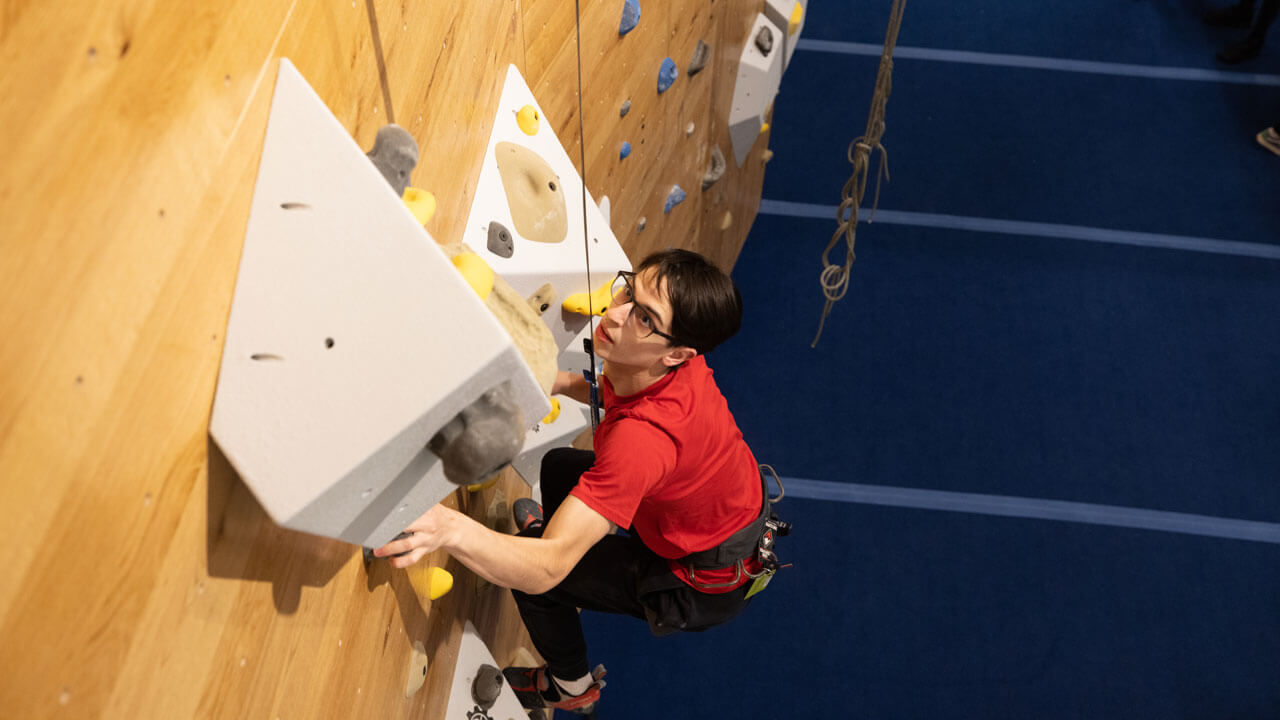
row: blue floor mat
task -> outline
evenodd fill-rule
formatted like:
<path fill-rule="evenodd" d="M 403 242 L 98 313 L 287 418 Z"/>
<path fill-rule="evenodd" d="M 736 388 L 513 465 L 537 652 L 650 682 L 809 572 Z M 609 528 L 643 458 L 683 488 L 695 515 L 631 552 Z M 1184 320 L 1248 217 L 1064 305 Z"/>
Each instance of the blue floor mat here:
<path fill-rule="evenodd" d="M 956 718 L 1266 718 L 1280 703 L 1273 669 L 1280 665 L 1280 626 L 1272 621 L 1280 610 L 1280 578 L 1272 570 L 1280 559 L 1280 546 L 1090 526 L 786 499 L 781 506 L 797 527 L 781 548 L 794 563 L 735 621 L 705 633 L 651 638 L 643 621 L 584 612 L 593 661 L 606 663 L 611 673 L 601 710 L 611 717 L 632 717 L 626 708 L 649 707 L 658 693 L 678 717 L 921 719 Z"/>
<path fill-rule="evenodd" d="M 1267 308 L 1280 307 L 1280 262 L 1068 241 L 878 225 L 863 226 L 849 294 L 834 309 L 817 350 L 810 347 L 823 301 L 818 286 L 819 254 L 834 223 L 761 215 L 734 272 L 747 312 L 742 332 L 708 357 L 740 426 L 761 461 L 773 464 L 784 475 L 838 481 L 1050 498 L 1280 522 L 1279 444 L 1280 322 Z"/>

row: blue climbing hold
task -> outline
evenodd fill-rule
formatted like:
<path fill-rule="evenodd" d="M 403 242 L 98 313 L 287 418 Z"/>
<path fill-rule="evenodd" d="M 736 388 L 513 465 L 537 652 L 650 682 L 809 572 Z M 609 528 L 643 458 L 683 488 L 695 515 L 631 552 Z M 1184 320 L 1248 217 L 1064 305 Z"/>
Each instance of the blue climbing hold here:
<path fill-rule="evenodd" d="M 686 197 L 686 193 L 681 189 L 679 185 L 674 185 L 669 193 L 664 206 L 664 214 L 669 214 L 674 206 L 682 202 Z"/>
<path fill-rule="evenodd" d="M 630 155 L 631 151 L 631 146 L 629 142 L 625 141 L 622 144 L 619 154 L 619 160 L 624 159 Z"/>
<path fill-rule="evenodd" d="M 677 68 L 673 60 L 668 56 L 663 62 L 660 71 L 658 81 L 658 92 L 662 93 L 669 89 L 676 79 L 678 74 Z"/>
<path fill-rule="evenodd" d="M 640 19 L 641 11 L 639 0 L 626 0 L 623 11 L 619 27 L 619 35 L 621 36 L 626 34 L 636 27 Z"/>

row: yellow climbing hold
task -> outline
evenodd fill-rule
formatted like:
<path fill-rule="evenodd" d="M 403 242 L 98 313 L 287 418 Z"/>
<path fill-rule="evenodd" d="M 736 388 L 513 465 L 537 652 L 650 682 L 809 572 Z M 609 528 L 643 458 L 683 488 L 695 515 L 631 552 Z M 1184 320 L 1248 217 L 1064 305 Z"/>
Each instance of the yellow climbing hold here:
<path fill-rule="evenodd" d="M 531 136 L 537 134 L 539 127 L 539 116 L 537 110 L 531 105 L 525 105 L 516 113 L 517 124 L 524 133 Z"/>
<path fill-rule="evenodd" d="M 562 304 L 563 310 L 586 316 L 594 315 L 603 317 L 612 299 L 611 291 L 612 279 L 592 293 L 577 293 L 569 296 Z"/>
<path fill-rule="evenodd" d="M 803 19 L 804 8 L 798 1 L 794 7 L 789 19 L 788 31 L 788 35 L 793 35 L 798 32 Z"/>
<path fill-rule="evenodd" d="M 427 572 L 428 586 L 428 597 L 433 600 L 437 599 L 448 593 L 451 589 L 453 584 L 453 577 L 449 572 L 441 568 L 432 566 Z"/>
<path fill-rule="evenodd" d="M 552 423 L 557 419 L 561 409 L 560 401 L 556 398 L 552 397 L 550 400 L 552 408 L 550 413 L 540 421 L 545 425 Z"/>
<path fill-rule="evenodd" d="M 440 598 L 451 590 L 453 583 L 452 574 L 442 568 L 431 566 L 427 566 L 423 563 L 410 566 L 407 570 L 411 586 L 418 595 L 427 597 L 432 600 Z"/>
<path fill-rule="evenodd" d="M 466 486 L 466 488 L 469 492 L 474 493 L 488 489 L 494 486 L 497 482 L 501 474 L 495 474 L 494 476 L 484 481 Z"/>
<path fill-rule="evenodd" d="M 762 124 L 760 132 L 762 134 L 767 133 L 770 129 L 770 123 L 766 122 Z"/>
<path fill-rule="evenodd" d="M 482 258 L 475 253 L 465 252 L 453 257 L 451 261 L 466 281 L 482 300 L 486 300 L 493 288 L 494 280 L 494 274 L 492 270 Z"/>
<path fill-rule="evenodd" d="M 423 225 L 430 221 L 436 209 L 436 199 L 432 193 L 415 187 L 406 187 L 403 194 L 402 199 L 419 223 Z"/>

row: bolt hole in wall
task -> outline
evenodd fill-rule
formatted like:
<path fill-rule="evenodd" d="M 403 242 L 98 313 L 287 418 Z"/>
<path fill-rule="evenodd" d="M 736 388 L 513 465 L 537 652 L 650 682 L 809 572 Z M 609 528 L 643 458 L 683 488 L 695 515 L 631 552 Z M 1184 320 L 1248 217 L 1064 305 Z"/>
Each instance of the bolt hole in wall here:
<path fill-rule="evenodd" d="M 335 343 L 334 339 L 330 337 L 325 339 L 325 345 L 326 349 L 331 349 L 334 347 Z"/>

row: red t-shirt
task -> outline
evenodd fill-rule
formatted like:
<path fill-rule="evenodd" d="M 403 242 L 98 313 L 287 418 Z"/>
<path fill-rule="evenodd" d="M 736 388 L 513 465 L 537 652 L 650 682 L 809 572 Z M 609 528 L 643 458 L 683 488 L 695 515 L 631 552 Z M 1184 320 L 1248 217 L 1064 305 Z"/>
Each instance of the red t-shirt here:
<path fill-rule="evenodd" d="M 751 580 L 745 576 L 731 587 L 704 589 L 690 581 L 687 568 L 675 561 L 689 554 L 713 548 L 757 518 L 762 504 L 762 487 L 757 462 L 747 446 L 703 357 L 699 354 L 641 392 L 627 396 L 617 396 L 607 376 L 600 383 L 606 415 L 594 433 L 595 462 L 570 493 L 619 527 L 633 529 L 643 543 L 659 556 L 670 560 L 671 571 L 687 583 L 703 592 L 725 593 Z M 696 571 L 699 583 L 724 583 L 735 579 L 734 569 Z M 753 558 L 746 569 L 757 573 L 760 564 Z"/>

